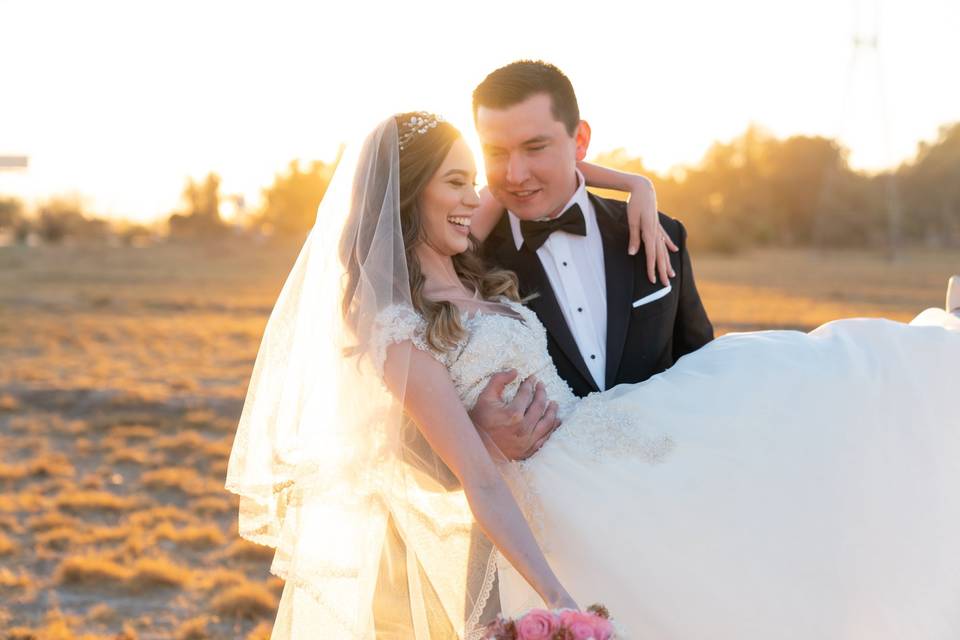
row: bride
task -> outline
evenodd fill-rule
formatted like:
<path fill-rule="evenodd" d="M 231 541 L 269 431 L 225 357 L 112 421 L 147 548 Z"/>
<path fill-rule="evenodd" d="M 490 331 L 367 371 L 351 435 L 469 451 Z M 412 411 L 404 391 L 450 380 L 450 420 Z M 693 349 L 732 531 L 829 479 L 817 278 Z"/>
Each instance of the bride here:
<path fill-rule="evenodd" d="M 788 330 L 729 334 L 680 359 L 671 369 L 639 384 L 621 385 L 579 400 L 557 374 L 547 351 L 544 327 L 520 299 L 513 274 L 484 268 L 472 246 L 493 225 L 474 188 L 475 162 L 456 129 L 434 117 L 406 114 L 381 122 L 351 158 L 344 158 L 269 320 L 251 379 L 228 469 L 227 488 L 240 495 L 240 535 L 277 548 L 271 570 L 286 580 L 273 638 L 476 638 L 497 599 L 508 616 L 533 606 L 568 607 L 603 602 L 628 638 L 877 638 L 956 638 L 960 633 L 960 455 L 960 419 L 955 398 L 960 357 L 960 317 L 928 309 L 908 325 L 885 320 L 851 319 L 828 323 L 807 334 Z M 492 375 L 508 368 L 520 372 L 508 393 L 530 375 L 541 380 L 563 423 L 532 458 L 511 463 L 473 426 L 467 412 Z"/>

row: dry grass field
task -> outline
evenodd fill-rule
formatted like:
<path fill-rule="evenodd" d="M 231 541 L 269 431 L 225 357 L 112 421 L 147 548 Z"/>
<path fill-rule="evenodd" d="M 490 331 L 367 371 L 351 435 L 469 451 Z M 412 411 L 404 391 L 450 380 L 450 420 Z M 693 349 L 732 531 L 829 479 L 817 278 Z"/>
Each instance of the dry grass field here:
<path fill-rule="evenodd" d="M 270 550 L 241 541 L 236 534 L 236 500 L 222 489 L 226 465 L 249 374 L 264 324 L 297 250 L 228 244 L 215 247 L 162 246 L 140 249 L 0 248 L 0 628 L 7 639 L 267 638 L 282 584 L 269 575 Z M 808 329 L 833 318 L 856 315 L 908 320 L 924 307 L 941 305 L 947 275 L 960 271 L 960 255 L 915 251 L 892 263 L 872 254 L 851 252 L 763 251 L 732 257 L 694 256 L 698 285 L 719 333 L 776 327 Z"/>

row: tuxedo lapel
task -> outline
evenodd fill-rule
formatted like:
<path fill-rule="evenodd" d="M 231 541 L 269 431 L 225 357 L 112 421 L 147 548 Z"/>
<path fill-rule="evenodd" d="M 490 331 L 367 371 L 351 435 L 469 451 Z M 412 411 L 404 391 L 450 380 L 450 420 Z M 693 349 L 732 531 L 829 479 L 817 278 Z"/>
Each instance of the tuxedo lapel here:
<path fill-rule="evenodd" d="M 537 297 L 528 302 L 527 306 L 533 310 L 566 356 L 595 391 L 599 389 L 583 359 L 572 333 L 567 323 L 538 256 L 524 244 L 518 252 L 505 214 L 499 222 L 506 223 L 506 229 L 498 225 L 498 249 L 493 256 L 500 265 L 517 273 L 520 282 L 522 296 L 538 293 Z"/>
<path fill-rule="evenodd" d="M 590 199 L 594 206 L 596 217 L 602 240 L 606 289 L 607 319 L 605 386 L 611 386 L 619 368 L 630 318 L 634 273 L 634 257 L 627 254 L 628 231 L 627 226 L 605 201 L 589 193 Z"/>

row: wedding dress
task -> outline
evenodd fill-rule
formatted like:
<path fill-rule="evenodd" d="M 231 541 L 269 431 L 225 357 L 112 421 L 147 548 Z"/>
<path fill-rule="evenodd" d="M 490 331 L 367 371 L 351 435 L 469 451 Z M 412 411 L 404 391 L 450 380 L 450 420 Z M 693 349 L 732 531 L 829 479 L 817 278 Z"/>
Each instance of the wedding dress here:
<path fill-rule="evenodd" d="M 811 332 L 773 331 L 727 334 L 679 360 L 672 368 L 640 384 L 624 384 L 579 400 L 557 374 L 547 353 L 545 328 L 525 306 L 504 300 L 521 318 L 482 312 L 462 316 L 469 333 L 451 352 L 432 351 L 424 337 L 425 321 L 407 306 L 392 306 L 379 314 L 379 363 L 389 343 L 408 340 L 445 364 L 465 407 L 471 407 L 493 373 L 514 367 L 520 374 L 506 391 L 509 399 L 522 379 L 535 374 L 558 407 L 563 423 L 534 457 L 514 464 L 514 490 L 554 572 L 582 607 L 597 601 L 607 605 L 629 638 L 686 639 L 954 639 L 960 637 L 960 323 L 956 316 L 931 308 L 907 324 L 879 319 L 846 319 L 828 323 Z M 500 557 L 498 565 L 501 605 L 508 616 L 543 603 L 521 576 Z"/>
<path fill-rule="evenodd" d="M 225 487 L 239 496 L 238 532 L 246 539 L 276 548 L 270 570 L 286 582 L 272 638 L 476 639 L 495 604 L 494 584 L 505 614 L 541 604 L 531 588 L 492 548 L 484 530 L 517 545 L 513 557 L 532 558 L 538 541 L 563 586 L 582 606 L 602 601 L 631 637 L 671 640 L 960 638 L 960 412 L 957 405 L 960 320 L 942 311 L 925 311 L 910 324 L 860 319 L 831 322 L 809 333 L 777 331 L 724 335 L 650 380 L 578 399 L 557 374 L 547 351 L 545 330 L 533 312 L 514 302 L 463 300 L 465 335 L 452 351 L 433 352 L 424 336 L 425 322 L 414 310 L 400 211 L 399 124 L 391 116 L 345 153 L 264 330 L 228 464 Z M 476 434 L 456 400 L 471 408 L 492 374 L 511 367 L 519 372 L 506 397 L 529 375 L 538 376 L 564 423 L 533 458 L 501 467 L 537 539 L 533 540 L 513 505 L 486 506 L 483 532 L 475 521 L 464 489 L 410 419 L 407 402 L 425 388 L 422 363 L 445 395 L 436 405 L 468 438 Z M 410 341 L 416 348 L 392 348 L 390 389 L 382 373 L 388 345 Z"/>

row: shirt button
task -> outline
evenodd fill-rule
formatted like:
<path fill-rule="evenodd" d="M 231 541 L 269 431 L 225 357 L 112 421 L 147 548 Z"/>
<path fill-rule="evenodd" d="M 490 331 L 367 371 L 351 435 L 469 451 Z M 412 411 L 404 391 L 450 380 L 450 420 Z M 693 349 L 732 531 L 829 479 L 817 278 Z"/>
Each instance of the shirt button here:
<path fill-rule="evenodd" d="M 593 360 L 597 357 L 595 355 L 591 354 L 590 357 L 591 360 Z"/>
<path fill-rule="evenodd" d="M 565 262 L 562 262 L 562 266 L 566 267 L 567 266 L 567 262 L 563 261 Z"/>
<path fill-rule="evenodd" d="M 583 311 L 582 307 L 578 307 L 577 310 L 578 312 L 582 312 Z"/>

